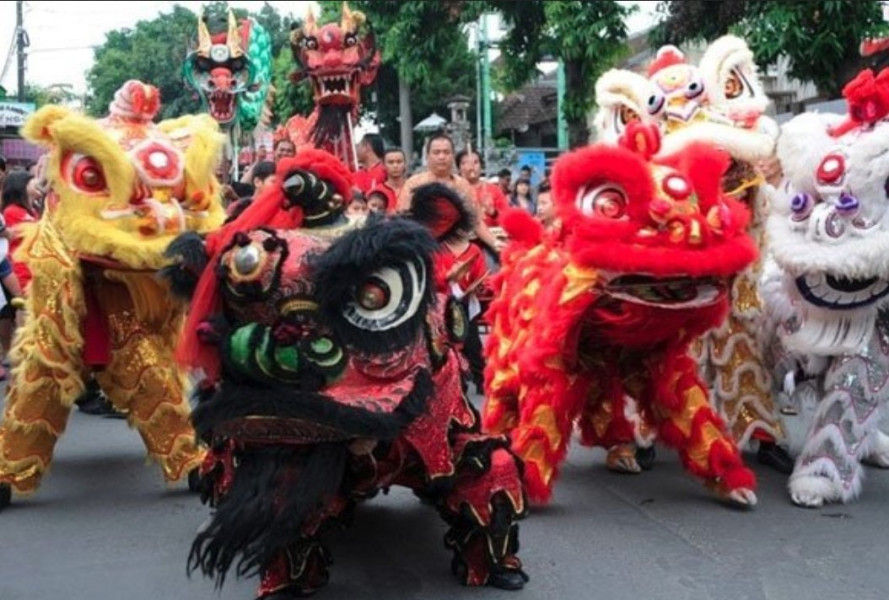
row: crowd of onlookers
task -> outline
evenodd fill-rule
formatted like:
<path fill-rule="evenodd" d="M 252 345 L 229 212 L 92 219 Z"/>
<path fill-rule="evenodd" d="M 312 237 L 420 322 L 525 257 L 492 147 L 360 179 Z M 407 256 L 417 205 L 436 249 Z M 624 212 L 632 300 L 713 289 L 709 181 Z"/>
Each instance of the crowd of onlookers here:
<path fill-rule="evenodd" d="M 44 200 L 46 195 L 45 182 L 42 176 L 42 163 L 36 162 L 18 166 L 8 165 L 5 158 L 0 157 L 0 189 L 2 193 L 0 207 L 0 259 L 0 285 L 2 292 L 0 315 L 0 380 L 6 380 L 8 367 L 7 356 L 17 322 L 17 314 L 22 305 L 22 299 L 32 276 L 26 264 L 13 258 L 14 254 L 21 242 L 20 224 L 27 222 L 36 222 L 43 210 Z"/>

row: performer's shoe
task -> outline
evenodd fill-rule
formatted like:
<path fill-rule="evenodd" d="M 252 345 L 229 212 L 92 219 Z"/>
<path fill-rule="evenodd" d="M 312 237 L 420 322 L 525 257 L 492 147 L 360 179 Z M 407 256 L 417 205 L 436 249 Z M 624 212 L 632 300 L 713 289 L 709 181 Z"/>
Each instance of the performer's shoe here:
<path fill-rule="evenodd" d="M 291 600 L 310 597 L 316 593 L 318 589 L 305 590 L 298 586 L 289 586 L 268 595 L 256 599 L 258 600 Z"/>
<path fill-rule="evenodd" d="M 785 449 L 773 442 L 760 441 L 757 453 L 757 460 L 762 464 L 766 465 L 783 474 L 789 475 L 793 472 L 794 466 L 794 460 Z"/>
<path fill-rule="evenodd" d="M 521 570 L 504 569 L 493 571 L 489 576 L 487 584 L 492 587 L 505 590 L 513 591 L 522 589 L 529 580 L 529 577 Z"/>
<path fill-rule="evenodd" d="M 187 479 L 187 483 L 189 491 L 193 493 L 201 493 L 203 489 L 201 475 L 200 477 L 199 467 L 194 467 L 188 472 Z"/>
<path fill-rule="evenodd" d="M 5 483 L 0 483 L 0 512 L 5 508 L 11 504 L 11 497 L 12 493 L 10 484 Z"/>
<path fill-rule="evenodd" d="M 654 445 L 644 448 L 637 448 L 635 455 L 637 463 L 643 471 L 647 471 L 653 468 L 656 457 L 656 450 Z"/>
<path fill-rule="evenodd" d="M 87 390 L 83 396 L 80 397 L 76 403 L 80 411 L 86 414 L 96 416 L 101 416 L 107 418 L 126 419 L 126 414 L 116 410 L 109 400 L 107 399 L 101 391 L 95 392 L 91 390 Z"/>

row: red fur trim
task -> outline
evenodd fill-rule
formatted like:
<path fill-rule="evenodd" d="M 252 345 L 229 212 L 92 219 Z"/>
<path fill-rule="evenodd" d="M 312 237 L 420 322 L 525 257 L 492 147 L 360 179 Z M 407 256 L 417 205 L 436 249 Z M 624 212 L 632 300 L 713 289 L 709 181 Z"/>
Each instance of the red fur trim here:
<path fill-rule="evenodd" d="M 725 472 L 722 478 L 722 484 L 725 489 L 731 491 L 744 488 L 742 489 L 757 490 L 757 482 L 756 477 L 752 470 L 744 466 L 740 466 Z"/>
<path fill-rule="evenodd" d="M 576 204 L 578 192 L 583 189 L 590 191 L 603 184 L 612 183 L 619 185 L 627 195 L 629 216 L 632 221 L 640 222 L 648 218 L 648 204 L 654 193 L 653 183 L 648 169 L 644 161 L 635 153 L 628 149 L 600 144 L 577 150 L 562 156 L 555 164 L 552 177 L 552 188 L 558 215 L 568 229 L 579 220 L 590 219 L 581 213 Z"/>
<path fill-rule="evenodd" d="M 657 52 L 655 60 L 649 65 L 647 75 L 651 77 L 661 70 L 668 67 L 680 64 L 685 64 L 686 60 L 685 56 L 679 49 L 672 45 L 668 45 L 660 48 Z"/>
<path fill-rule="evenodd" d="M 701 212 L 705 214 L 709 208 L 716 206 L 722 197 L 721 182 L 730 165 L 731 159 L 729 153 L 722 151 L 702 142 L 694 142 L 684 147 L 682 151 L 655 161 L 659 164 L 668 165 L 685 175 L 691 182 L 701 208 Z"/>
<path fill-rule="evenodd" d="M 290 170 L 299 169 L 309 171 L 332 185 L 345 201 L 351 200 L 353 184 L 352 174 L 346 166 L 337 157 L 326 151 L 313 148 L 303 147 L 297 151 L 296 156 L 283 158 L 277 164 L 276 173 L 280 182 Z"/>
<path fill-rule="evenodd" d="M 504 211 L 500 217 L 500 223 L 510 237 L 510 242 L 526 246 L 533 246 L 539 243 L 543 237 L 544 233 L 543 225 L 526 211 L 518 208 L 511 208 Z"/>
<path fill-rule="evenodd" d="M 873 124 L 889 116 L 889 68 L 883 70 L 875 77 L 872 69 L 866 69 L 861 72 L 843 88 L 843 95 L 847 102 L 848 108 L 848 117 L 843 123 L 828 130 L 831 136 L 838 137 L 864 124 Z"/>

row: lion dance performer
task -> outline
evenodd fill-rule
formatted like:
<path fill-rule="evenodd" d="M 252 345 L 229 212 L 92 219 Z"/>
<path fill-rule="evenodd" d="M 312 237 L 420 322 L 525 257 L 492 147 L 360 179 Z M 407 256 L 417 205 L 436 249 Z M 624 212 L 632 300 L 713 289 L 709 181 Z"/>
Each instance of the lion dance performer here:
<path fill-rule="evenodd" d="M 259 24 L 251 19 L 244 19 L 239 26 L 231 9 L 228 9 L 227 31 L 213 35 L 210 34 L 205 14 L 198 22 L 198 45 L 186 58 L 183 68 L 184 78 L 200 97 L 204 107 L 227 134 L 229 157 L 237 164 L 238 142 L 241 132 L 252 132 L 263 118 L 265 105 L 271 89 L 272 67 L 272 42 L 269 33 Z"/>
<path fill-rule="evenodd" d="M 765 218 L 770 198 L 756 164 L 773 156 L 778 126 L 763 114 L 769 101 L 759 82 L 753 55 L 744 41 L 734 36 L 724 36 L 708 46 L 697 66 L 688 63 L 684 55 L 672 45 L 662 48 L 649 68 L 649 78 L 625 70 L 609 70 L 597 83 L 597 130 L 607 140 L 615 142 L 630 122 L 655 123 L 664 131 L 663 153 L 671 154 L 696 141 L 713 143 L 730 153 L 733 164 L 721 183 L 726 194 L 749 207 L 751 215 L 749 231 L 760 249 L 765 246 Z M 759 288 L 763 260 L 759 260 L 732 279 L 729 317 L 693 345 L 693 352 L 711 389 L 711 400 L 740 447 L 756 440 L 759 461 L 789 475 L 794 463 L 783 447 L 784 434 L 774 402 L 771 373 L 765 362 L 764 309 Z M 638 434 L 632 439 L 609 450 L 609 467 L 637 473 L 640 468 L 635 455 L 636 445 L 650 445 L 654 437 Z"/>
<path fill-rule="evenodd" d="M 728 156 L 704 144 L 690 144 L 678 154 L 653 160 L 661 140 L 657 128 L 631 122 L 619 146 L 600 144 L 570 153 L 557 161 L 553 171 L 553 195 L 563 227 L 560 232 L 545 237 L 534 220 L 513 211 L 504 223 L 513 241 L 506 253 L 497 298 L 490 307 L 492 330 L 487 349 L 485 425 L 489 431 L 509 433 L 514 451 L 525 461 L 527 489 L 533 500 L 548 501 L 576 422 L 580 426 L 583 444 L 610 447 L 641 429 L 656 429 L 661 440 L 677 449 L 686 469 L 701 478 L 721 497 L 745 506 L 756 503 L 754 474 L 743 465 L 738 449 L 708 402 L 708 391 L 688 350 L 696 338 L 723 321 L 728 311 L 728 280 L 756 260 L 755 242 L 744 232 L 750 216 L 740 203 L 722 195 L 719 184 L 728 164 Z"/>
<path fill-rule="evenodd" d="M 185 231 L 206 232 L 218 226 L 224 219 L 213 171 L 223 143 L 216 124 L 208 116 L 187 116 L 153 125 L 161 101 L 157 89 L 137 81 L 128 81 L 116 94 L 107 117 L 97 122 L 60 106 L 47 106 L 37 112 L 22 129 L 27 139 L 50 148 L 47 175 L 51 187 L 44 216 L 25 236 L 16 258 L 26 262 L 34 275 L 27 296 L 27 317 L 13 348 L 13 378 L 6 397 L 4 421 L 0 427 L 0 490 L 8 503 L 11 487 L 22 494 L 35 491 L 49 466 L 56 441 L 65 428 L 73 401 L 85 390 L 84 378 L 92 372 L 113 404 L 141 434 L 150 457 L 159 462 L 166 480 L 176 481 L 199 465 L 202 459 L 189 418 L 182 373 L 173 365 L 173 353 L 186 308 L 155 275 L 167 262 L 162 254 L 176 235 Z"/>
<path fill-rule="evenodd" d="M 342 227 L 343 199 L 351 192 L 351 174 L 339 160 L 322 150 L 306 149 L 278 162 L 278 183 L 261 195 L 240 217 L 207 241 L 208 264 L 202 268 L 184 238 L 170 249 L 183 257 L 177 285 L 191 293 L 190 274 L 199 273 L 188 331 L 178 356 L 208 374 L 194 419 L 198 433 L 212 448 L 202 468 L 206 497 L 216 509 L 209 524 L 194 541 L 189 566 L 222 581 L 235 564 L 238 575 L 260 572 L 259 598 L 280 600 L 305 596 L 327 583 L 330 557 L 320 538 L 331 526 L 348 520 L 356 503 L 394 485 L 408 486 L 438 511 L 449 526 L 444 542 L 454 551 L 452 570 L 464 584 L 519 589 L 527 581 L 518 558 L 517 518 L 526 510 L 519 465 L 506 439 L 481 434 L 479 418 L 461 388 L 461 367 L 455 347 L 465 332 L 466 319 L 458 304 L 435 291 L 433 252 L 437 249 L 426 228 L 411 219 L 372 220 L 362 227 Z M 426 207 L 423 223 L 447 232 L 461 216 L 442 200 L 439 219 Z"/>
<path fill-rule="evenodd" d="M 817 507 L 826 502 L 849 502 L 860 493 L 863 477 L 862 461 L 889 469 L 889 437 L 877 429 L 889 395 L 889 222 L 887 174 L 889 170 L 889 68 L 877 75 L 866 69 L 844 88 L 849 115 L 802 114 L 783 126 L 777 152 L 787 180 L 768 220 L 769 250 L 774 262 L 764 282 L 769 309 L 779 323 L 778 336 L 786 352 L 797 359 L 800 370 L 814 380 L 817 402 L 816 412 L 788 485 L 791 497 L 798 506 Z"/>
<path fill-rule="evenodd" d="M 315 109 L 309 117 L 298 115 L 289 119 L 279 135 L 288 135 L 297 148 L 314 147 L 328 151 L 338 157 L 355 172 L 358 168 L 353 136 L 353 126 L 357 122 L 362 88 L 374 83 L 380 63 L 380 56 L 373 32 L 363 13 L 351 10 L 344 1 L 340 23 L 329 23 L 319 26 L 310 8 L 303 26 L 291 30 L 290 41 L 293 56 L 298 66 L 291 77 L 295 83 L 307 79 L 311 82 Z"/>

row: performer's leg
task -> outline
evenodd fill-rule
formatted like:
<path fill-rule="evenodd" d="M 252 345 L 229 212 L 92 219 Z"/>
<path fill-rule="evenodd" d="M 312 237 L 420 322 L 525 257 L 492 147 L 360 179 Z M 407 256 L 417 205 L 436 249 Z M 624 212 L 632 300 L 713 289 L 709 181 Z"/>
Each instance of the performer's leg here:
<path fill-rule="evenodd" d="M 483 356 L 483 352 L 479 329 L 478 318 L 470 320 L 467 330 L 467 336 L 463 346 L 463 353 L 469 364 L 473 384 L 475 385 L 477 393 L 482 393 L 484 386 L 484 376 L 485 364 Z"/>
<path fill-rule="evenodd" d="M 0 509 L 9 502 L 11 488 L 22 494 L 34 492 L 50 465 L 56 442 L 65 429 L 74 400 L 82 393 L 84 386 L 75 356 L 67 356 L 48 346 L 38 347 L 35 336 L 22 336 L 19 345 L 14 348 L 13 357 L 16 367 L 6 397 L 3 422 L 0 426 Z"/>
<path fill-rule="evenodd" d="M 885 469 L 889 469 L 889 436 L 878 429 L 874 428 L 867 442 L 868 451 L 862 462 L 868 465 Z"/>
<path fill-rule="evenodd" d="M 724 424 L 711 407 L 707 391 L 696 374 L 697 366 L 689 357 L 683 355 L 665 356 L 660 363 L 652 366 L 656 371 L 652 397 L 656 398 L 653 408 L 655 415 L 660 421 L 659 431 L 661 439 L 667 444 L 677 449 L 684 466 L 691 473 L 706 480 L 721 495 L 739 504 L 752 505 L 756 503 L 754 491 L 756 484 L 755 476 L 743 463 L 738 449 L 728 433 Z"/>
<path fill-rule="evenodd" d="M 129 423 L 139 431 L 150 457 L 158 461 L 168 482 L 178 480 L 200 465 L 205 451 L 198 447 L 190 420 L 190 409 L 185 393 L 183 375 L 174 367 L 173 350 L 166 337 L 135 328 L 114 350 L 109 368 L 95 376 L 117 410 L 127 413 Z"/>
<path fill-rule="evenodd" d="M 849 502 L 860 493 L 863 477 L 863 470 L 860 462 L 871 449 L 880 449 L 882 440 L 877 432 L 880 416 L 880 393 L 870 390 L 868 373 L 864 372 L 871 364 L 862 368 L 862 360 L 837 361 L 827 373 L 824 387 L 826 394 L 818 405 L 812 424 L 788 485 L 793 502 L 804 507 L 818 507 L 827 502 Z"/>
<path fill-rule="evenodd" d="M 457 453 L 460 457 L 454 487 L 438 504 L 440 514 L 451 527 L 445 535 L 445 543 L 453 552 L 452 570 L 463 584 L 474 586 L 487 585 L 509 590 L 521 589 L 528 579 L 517 556 L 519 545 L 517 520 L 524 515 L 525 506 L 519 465 L 515 456 L 504 447 L 505 442 L 496 445 L 496 439 L 479 437 L 468 443 L 457 441 Z"/>
<path fill-rule="evenodd" d="M 257 600 L 289 600 L 305 597 L 327 584 L 329 577 L 328 567 L 332 562 L 328 552 L 316 537 L 302 540 L 277 556 L 262 572 L 260 585 L 257 594 Z"/>
<path fill-rule="evenodd" d="M 612 368 L 599 379 L 601 384 L 592 389 L 578 420 L 582 443 L 587 446 L 597 446 L 607 448 L 606 465 L 611 470 L 624 473 L 639 473 L 643 468 L 637 459 L 641 449 L 643 457 L 652 454 L 655 434 L 651 425 L 650 411 L 638 403 L 635 397 L 645 394 L 641 365 L 623 365 Z M 651 460 L 645 466 L 651 469 Z"/>

